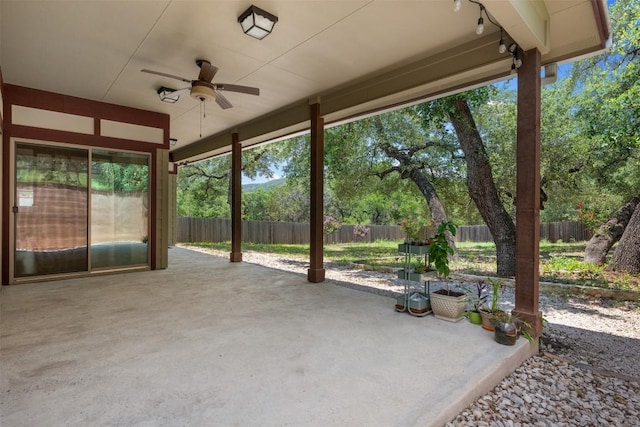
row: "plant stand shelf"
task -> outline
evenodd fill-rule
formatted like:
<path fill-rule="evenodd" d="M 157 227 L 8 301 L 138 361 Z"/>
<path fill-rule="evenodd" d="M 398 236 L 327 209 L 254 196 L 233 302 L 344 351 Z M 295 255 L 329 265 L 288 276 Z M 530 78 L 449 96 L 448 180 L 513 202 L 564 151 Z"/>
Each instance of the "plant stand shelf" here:
<path fill-rule="evenodd" d="M 423 257 L 426 266 L 428 261 L 429 246 L 425 245 L 421 246 L 405 244 L 398 244 L 398 252 L 405 254 L 404 264 L 404 268 L 398 270 L 398 278 L 402 280 L 404 287 L 403 294 L 397 297 L 395 310 L 399 312 L 407 312 L 412 316 L 422 317 L 432 313 L 429 293 L 430 295 L 429 283 L 428 278 L 432 277 L 431 273 L 422 274 L 416 273 L 412 270 L 412 260 L 413 256 Z"/>

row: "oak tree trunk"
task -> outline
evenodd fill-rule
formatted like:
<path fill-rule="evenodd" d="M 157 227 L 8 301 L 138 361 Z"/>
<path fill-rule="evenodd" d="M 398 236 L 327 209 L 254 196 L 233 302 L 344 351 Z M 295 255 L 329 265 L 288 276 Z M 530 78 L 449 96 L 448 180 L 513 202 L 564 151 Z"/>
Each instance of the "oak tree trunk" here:
<path fill-rule="evenodd" d="M 404 152 L 388 144 L 382 144 L 382 148 L 386 155 L 397 160 L 401 164 L 401 168 L 404 172 L 400 174 L 403 179 L 410 178 L 417 186 L 428 204 L 432 220 L 436 226 L 443 222 L 448 221 L 445 209 L 435 189 L 425 174 L 419 167 L 412 164 L 412 160 L 410 156 Z M 447 230 L 446 235 L 448 244 L 454 251 L 454 259 L 458 256 L 457 250 L 453 236 Z"/>
<path fill-rule="evenodd" d="M 496 245 L 497 265 L 497 276 L 502 277 L 515 276 L 516 262 L 515 256 L 516 244 L 516 234 L 514 222 L 503 206 L 497 191 L 486 151 L 465 97 L 453 100 L 454 109 L 449 112 L 449 117 L 457 134 L 458 140 L 464 153 L 467 167 L 467 186 L 470 196 L 476 205 L 482 217 L 489 228 Z"/>
<path fill-rule="evenodd" d="M 423 195 L 428 204 L 432 220 L 436 227 L 440 224 L 448 221 L 444 207 L 435 189 L 422 171 L 417 168 L 411 169 L 410 176 L 411 180 L 415 183 Z M 453 257 L 456 258 L 458 255 L 454 237 L 447 230 L 445 234 L 449 246 L 453 249 L 454 253 Z"/>
<path fill-rule="evenodd" d="M 618 245 L 613 257 L 613 270 L 618 271 L 624 271 L 633 274 L 640 274 L 640 203 L 638 203 L 618 244 Z"/>
<path fill-rule="evenodd" d="M 591 238 L 587 244 L 584 257 L 584 261 L 589 263 L 601 265 L 605 263 L 606 257 L 612 246 L 623 236 L 631 218 L 640 202 L 640 194 L 631 199 L 615 212 L 610 217 L 605 223 L 600 226 L 596 232 Z"/>

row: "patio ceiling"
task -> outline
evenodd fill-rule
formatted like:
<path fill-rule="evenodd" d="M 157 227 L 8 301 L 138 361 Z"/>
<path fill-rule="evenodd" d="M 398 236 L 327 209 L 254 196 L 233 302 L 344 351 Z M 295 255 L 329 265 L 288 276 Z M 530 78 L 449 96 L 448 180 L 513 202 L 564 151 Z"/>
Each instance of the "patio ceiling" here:
<path fill-rule="evenodd" d="M 255 5 L 276 15 L 279 19 L 272 34 L 260 41 L 243 34 L 236 18 L 252 3 L 248 1 L 101 1 L 91 2 L 3 0 L 0 4 L 0 58 L 4 82 L 89 99 L 165 113 L 171 115 L 171 137 L 179 140 L 172 150 L 173 161 L 193 160 L 230 151 L 231 133 L 237 131 L 244 146 L 282 137 L 308 128 L 308 100 L 320 98 L 321 113 L 329 124 L 374 111 L 510 76 L 511 57 L 497 53 L 499 30 L 485 19 L 486 32 L 481 36 L 474 34 L 480 7 L 465 0 L 459 13 L 453 13 L 451 0 L 418 1 L 388 0 L 314 1 L 254 1 Z M 530 1 L 504 0 L 484 0 L 486 8 L 524 50 L 539 48 L 545 65 L 602 50 L 608 37 L 606 9 L 601 0 Z M 145 68 L 194 79 L 198 75 L 195 58 L 206 58 L 220 69 L 214 81 L 260 87 L 260 97 L 224 92 L 235 108 L 223 111 L 214 103 L 206 103 L 206 118 L 202 118 L 199 102 L 184 94 L 176 104 L 161 103 L 155 90 L 161 86 L 176 88 L 186 85 L 176 80 L 139 72 Z"/>

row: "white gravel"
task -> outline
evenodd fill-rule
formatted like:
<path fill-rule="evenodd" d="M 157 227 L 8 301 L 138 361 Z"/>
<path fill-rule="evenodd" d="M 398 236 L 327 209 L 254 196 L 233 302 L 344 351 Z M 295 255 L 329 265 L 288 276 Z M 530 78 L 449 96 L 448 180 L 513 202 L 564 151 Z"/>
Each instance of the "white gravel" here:
<path fill-rule="evenodd" d="M 640 303 L 593 299 L 572 296 L 569 289 L 561 294 L 540 294 L 540 308 L 546 320 L 539 354 L 527 361 L 493 390 L 479 399 L 446 425 L 449 426 L 640 426 Z M 396 283 L 394 274 L 361 270 L 325 262 L 326 277 L 340 285 L 384 295 L 391 295 L 402 292 L 403 286 Z M 243 261 L 306 275 L 309 265 L 306 259 L 252 252 L 243 252 Z M 514 291 L 508 287 L 500 301 L 505 309 L 513 308 Z M 191 249 L 227 257 L 227 252 L 184 246 Z"/>

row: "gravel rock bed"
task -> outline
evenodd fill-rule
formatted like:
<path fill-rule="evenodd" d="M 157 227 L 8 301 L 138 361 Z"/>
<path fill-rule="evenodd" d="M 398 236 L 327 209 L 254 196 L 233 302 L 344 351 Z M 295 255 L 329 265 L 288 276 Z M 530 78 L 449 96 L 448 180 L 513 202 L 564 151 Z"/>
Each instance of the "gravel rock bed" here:
<path fill-rule="evenodd" d="M 547 322 L 540 343 L 540 353 L 527 361 L 493 390 L 480 398 L 451 421 L 446 426 L 640 426 L 640 306 L 638 302 L 620 302 L 572 296 L 569 292 L 561 294 L 540 294 L 540 308 Z M 394 274 L 360 270 L 327 262 L 325 277 L 338 285 L 391 297 L 402 292 L 403 287 Z M 309 265 L 306 259 L 251 252 L 243 252 L 243 261 L 306 275 Z M 508 310 L 513 308 L 514 290 L 508 287 L 501 298 L 501 305 Z M 184 246 L 188 248 L 227 258 L 227 252 Z M 458 287 L 476 286 L 472 283 Z M 434 284 L 431 289 L 437 289 L 438 285 Z"/>

